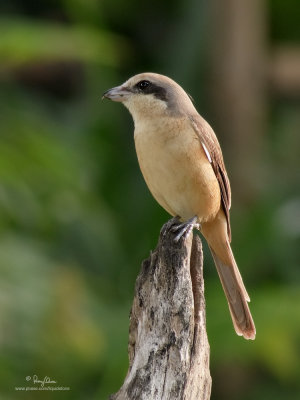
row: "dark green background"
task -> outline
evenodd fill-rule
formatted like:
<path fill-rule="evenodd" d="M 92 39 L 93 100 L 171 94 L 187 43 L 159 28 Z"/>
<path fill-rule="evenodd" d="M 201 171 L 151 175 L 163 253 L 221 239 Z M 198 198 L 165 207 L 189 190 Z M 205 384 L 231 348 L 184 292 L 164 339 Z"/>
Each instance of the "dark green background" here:
<path fill-rule="evenodd" d="M 191 94 L 199 111 L 214 125 L 215 116 L 207 100 L 209 90 L 205 53 L 209 45 L 208 26 L 213 23 L 206 15 L 207 3 L 194 1 L 55 0 L 37 1 L 6 0 L 1 2 L 0 31 L 0 390 L 1 399 L 13 400 L 22 398 L 105 399 L 120 387 L 127 369 L 128 319 L 135 281 L 141 262 L 155 246 L 161 226 L 169 217 L 152 199 L 140 174 L 133 144 L 133 121 L 122 105 L 100 101 L 102 92 L 139 72 L 150 70 L 171 76 Z M 277 98 L 268 92 L 268 118 L 264 133 L 265 147 L 262 153 L 263 175 L 247 174 L 261 187 L 252 199 L 245 201 L 242 187 L 233 187 L 233 205 L 232 216 L 233 248 L 252 300 L 251 307 L 257 328 L 257 339 L 250 343 L 235 335 L 223 293 L 209 254 L 205 248 L 205 273 L 208 334 L 211 347 L 212 399 L 251 400 L 300 399 L 300 187 L 299 164 L 300 134 L 300 98 Z M 297 0 L 270 0 L 267 5 L 269 29 L 267 35 L 269 49 L 275 42 L 300 43 L 299 5 Z M 25 378 L 35 374 L 41 379 L 47 375 L 61 386 L 70 386 L 71 392 L 16 393 L 15 386 L 28 386 Z M 225 161 L 230 175 L 232 158 L 224 151 Z M 222 144 L 227 138 L 219 135 Z"/>

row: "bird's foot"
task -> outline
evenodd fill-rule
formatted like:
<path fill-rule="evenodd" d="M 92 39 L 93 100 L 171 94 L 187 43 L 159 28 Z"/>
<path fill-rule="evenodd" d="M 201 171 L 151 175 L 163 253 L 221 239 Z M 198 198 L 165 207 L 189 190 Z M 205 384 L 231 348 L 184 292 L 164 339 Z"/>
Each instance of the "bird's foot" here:
<path fill-rule="evenodd" d="M 180 222 L 180 217 L 176 216 L 168 220 L 163 226 L 160 233 L 161 233 L 162 236 L 165 236 L 168 232 L 172 230 L 172 229 L 175 225 L 177 226 Z"/>
<path fill-rule="evenodd" d="M 171 229 L 172 232 L 177 232 L 179 233 L 175 236 L 174 240 L 176 243 L 183 237 L 187 237 L 192 231 L 195 228 L 199 230 L 200 230 L 200 224 L 197 222 L 198 218 L 199 217 L 195 216 L 185 222 L 175 225 L 172 226 Z"/>

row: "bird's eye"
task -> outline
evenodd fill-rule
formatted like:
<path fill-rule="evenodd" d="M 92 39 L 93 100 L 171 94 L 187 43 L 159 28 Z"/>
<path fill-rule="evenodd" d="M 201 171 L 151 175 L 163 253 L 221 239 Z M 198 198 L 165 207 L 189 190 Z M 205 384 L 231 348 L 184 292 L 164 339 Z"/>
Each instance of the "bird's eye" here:
<path fill-rule="evenodd" d="M 137 87 L 141 90 L 143 91 L 144 90 L 148 87 L 150 86 L 150 82 L 146 80 L 145 80 L 138 82 Z"/>

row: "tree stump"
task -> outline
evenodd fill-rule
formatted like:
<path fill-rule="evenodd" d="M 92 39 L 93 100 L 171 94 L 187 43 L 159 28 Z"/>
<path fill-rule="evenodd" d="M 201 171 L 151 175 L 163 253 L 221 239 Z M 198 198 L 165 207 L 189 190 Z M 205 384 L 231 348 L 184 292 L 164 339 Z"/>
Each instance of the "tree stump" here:
<path fill-rule="evenodd" d="M 156 250 L 142 263 L 142 267 L 136 282 L 134 298 L 130 316 L 129 343 L 128 349 L 129 355 L 129 369 L 123 385 L 117 393 L 110 396 L 110 400 L 205 400 L 210 399 L 211 385 L 211 380 L 209 368 L 209 346 L 206 330 L 205 301 L 204 294 L 202 243 L 198 235 L 191 234 L 176 243 L 174 241 L 175 234 L 169 229 L 179 220 L 173 219 L 162 227 Z"/>

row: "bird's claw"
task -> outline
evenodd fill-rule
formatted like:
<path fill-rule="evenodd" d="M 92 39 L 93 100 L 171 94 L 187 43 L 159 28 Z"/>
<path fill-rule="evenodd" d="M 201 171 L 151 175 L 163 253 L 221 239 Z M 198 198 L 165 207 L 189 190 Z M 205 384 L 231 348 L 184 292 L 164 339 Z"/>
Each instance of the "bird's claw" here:
<path fill-rule="evenodd" d="M 169 231 L 171 231 L 175 224 L 176 224 L 176 227 L 179 224 L 180 220 L 178 216 L 171 218 L 161 229 L 161 233 L 164 237 Z"/>
<path fill-rule="evenodd" d="M 192 231 L 195 228 L 199 230 L 200 228 L 200 224 L 196 221 L 198 220 L 197 216 L 194 216 L 194 217 L 185 222 L 171 227 L 171 231 L 173 232 L 177 232 L 178 230 L 178 234 L 175 236 L 174 241 L 175 242 L 177 243 L 183 236 L 185 237 L 189 236 L 189 235 Z"/>

